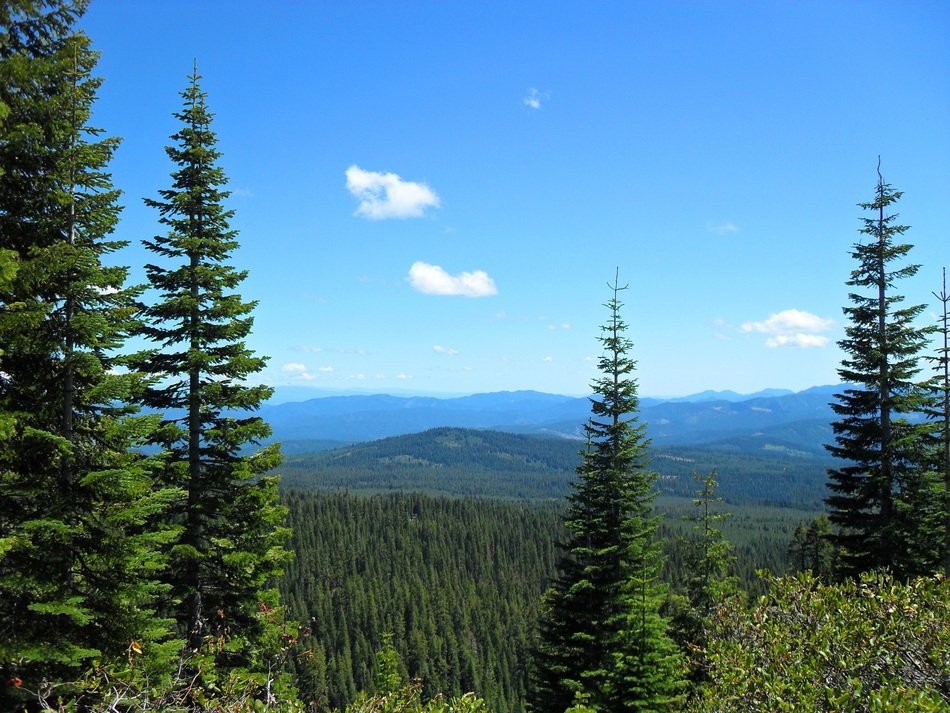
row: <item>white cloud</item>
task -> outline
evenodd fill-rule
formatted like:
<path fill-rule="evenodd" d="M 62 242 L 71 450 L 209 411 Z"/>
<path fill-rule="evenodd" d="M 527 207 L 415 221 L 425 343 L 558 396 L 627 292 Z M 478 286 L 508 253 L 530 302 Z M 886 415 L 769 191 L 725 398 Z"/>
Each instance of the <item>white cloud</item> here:
<path fill-rule="evenodd" d="M 832 328 L 834 322 L 830 319 L 820 317 L 810 313 L 795 309 L 789 309 L 772 315 L 766 320 L 758 322 L 746 322 L 741 325 L 741 330 L 745 332 L 753 332 L 773 334 L 786 334 L 799 331 L 804 332 L 825 332 Z"/>
<path fill-rule="evenodd" d="M 472 272 L 462 272 L 456 275 L 450 275 L 440 266 L 417 261 L 410 268 L 408 279 L 413 289 L 424 294 L 475 297 L 491 296 L 497 294 L 497 289 L 493 281 L 486 272 L 479 270 Z"/>
<path fill-rule="evenodd" d="M 318 368 L 318 372 L 319 371 L 323 373 L 331 373 L 335 370 L 333 366 L 322 366 Z"/>
<path fill-rule="evenodd" d="M 760 333 L 770 335 L 766 342 L 766 347 L 775 348 L 790 346 L 803 348 L 824 347 L 830 342 L 829 338 L 821 334 L 833 328 L 834 324 L 833 320 L 795 309 L 789 309 L 772 315 L 763 321 L 742 323 L 740 331 L 747 333 Z"/>
<path fill-rule="evenodd" d="M 434 345 L 432 348 L 434 352 L 451 356 L 455 356 L 459 354 L 458 350 L 453 348 L 440 345 Z"/>
<path fill-rule="evenodd" d="M 816 347 L 824 347 L 830 342 L 829 338 L 821 335 L 798 333 L 789 335 L 782 334 L 769 337 L 766 342 L 766 346 L 773 348 L 784 347 L 788 346 L 805 348 Z"/>
<path fill-rule="evenodd" d="M 721 235 L 738 232 L 741 229 L 737 225 L 730 221 L 726 221 L 718 224 L 707 224 L 707 229 L 711 232 Z"/>
<path fill-rule="evenodd" d="M 281 371 L 292 378 L 307 381 L 313 380 L 314 376 L 308 372 L 307 368 L 304 364 L 298 363 L 287 363 L 282 366 Z"/>
<path fill-rule="evenodd" d="M 401 373 L 396 374 L 395 378 L 398 380 L 408 380 L 412 379 L 412 376 L 403 372 L 399 372 Z"/>
<path fill-rule="evenodd" d="M 547 99 L 550 95 L 541 92 L 535 88 L 529 88 L 527 93 L 523 100 L 523 104 L 531 109 L 536 110 L 540 109 L 542 105 L 542 101 Z"/>
<path fill-rule="evenodd" d="M 346 171 L 346 186 L 350 193 L 360 201 L 355 214 L 373 220 L 422 217 L 427 207 L 440 207 L 440 200 L 436 193 L 425 184 L 403 180 L 400 176 L 394 173 L 381 173 L 364 170 L 353 164 Z"/>
<path fill-rule="evenodd" d="M 551 363 L 554 361 L 554 357 L 549 355 L 550 356 L 546 356 L 541 360 L 546 363 Z"/>

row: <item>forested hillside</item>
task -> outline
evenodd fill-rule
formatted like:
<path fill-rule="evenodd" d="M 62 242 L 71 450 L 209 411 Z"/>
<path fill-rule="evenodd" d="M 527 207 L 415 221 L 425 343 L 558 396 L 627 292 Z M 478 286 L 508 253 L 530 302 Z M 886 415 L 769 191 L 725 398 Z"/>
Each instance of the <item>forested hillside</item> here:
<path fill-rule="evenodd" d="M 569 492 L 584 443 L 567 439 L 441 427 L 417 434 L 393 437 L 317 453 L 288 456 L 279 470 L 284 486 L 305 489 L 343 489 L 366 492 L 394 491 L 537 500 L 561 499 Z M 727 442 L 710 446 L 657 447 L 650 449 L 650 466 L 658 472 L 657 488 L 665 494 L 687 497 L 693 494 L 692 472 L 718 469 L 722 496 L 732 504 L 766 504 L 818 508 L 826 494 L 825 483 L 829 458 L 790 449 L 740 449 Z"/>

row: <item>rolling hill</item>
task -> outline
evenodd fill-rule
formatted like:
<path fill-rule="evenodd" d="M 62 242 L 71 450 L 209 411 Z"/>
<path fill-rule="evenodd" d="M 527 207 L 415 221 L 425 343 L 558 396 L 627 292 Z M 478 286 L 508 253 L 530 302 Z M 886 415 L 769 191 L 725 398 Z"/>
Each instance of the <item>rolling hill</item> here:
<path fill-rule="evenodd" d="M 533 500 L 562 499 L 568 492 L 579 460 L 580 443 L 569 439 L 490 431 L 441 427 L 418 433 L 392 437 L 316 453 L 289 455 L 279 470 L 285 488 L 377 492 L 423 492 L 435 494 Z M 826 470 L 830 462 L 827 457 L 778 446 L 754 451 L 724 441 L 708 446 L 658 446 L 651 449 L 651 467 L 658 472 L 658 490 L 668 495 L 691 496 L 695 488 L 691 473 L 718 469 L 722 496 L 729 503 L 818 507 L 825 495 Z"/>

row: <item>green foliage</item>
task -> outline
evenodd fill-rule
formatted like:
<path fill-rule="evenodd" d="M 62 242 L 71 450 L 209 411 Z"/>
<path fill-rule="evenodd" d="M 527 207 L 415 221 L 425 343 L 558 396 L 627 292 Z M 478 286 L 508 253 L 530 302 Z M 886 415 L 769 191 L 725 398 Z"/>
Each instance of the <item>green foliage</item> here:
<path fill-rule="evenodd" d="M 934 375 L 929 385 L 935 397 L 933 407 L 928 415 L 935 424 L 939 433 L 934 456 L 935 483 L 938 501 L 942 501 L 943 507 L 937 508 L 936 529 L 943 532 L 943 538 L 934 538 L 938 551 L 942 548 L 943 573 L 945 577 L 950 578 L 950 320 L 949 316 L 950 297 L 946 285 L 946 268 L 944 268 L 942 291 L 932 293 L 940 304 L 940 317 L 937 325 L 938 343 L 936 354 L 927 359 L 933 363 Z"/>
<path fill-rule="evenodd" d="M 483 701 L 471 693 L 449 699 L 439 694 L 429 701 L 423 701 L 421 682 L 416 681 L 405 687 L 391 693 L 370 697 L 362 693 L 357 700 L 345 708 L 343 713 L 489 713 L 490 710 Z"/>
<path fill-rule="evenodd" d="M 797 572 L 811 571 L 820 581 L 827 583 L 834 580 L 836 569 L 836 565 L 839 555 L 831 539 L 832 531 L 830 521 L 826 515 L 822 514 L 818 516 L 807 525 L 801 523 L 796 527 L 794 535 L 789 547 L 789 553 L 793 567 Z"/>
<path fill-rule="evenodd" d="M 375 665 L 376 672 L 374 676 L 373 689 L 377 695 L 388 695 L 402 688 L 406 683 L 405 678 L 401 671 L 401 663 L 398 653 L 393 644 L 393 634 L 389 632 L 384 632 L 382 647 L 376 652 Z"/>
<path fill-rule="evenodd" d="M 916 579 L 903 584 L 884 574 L 870 574 L 836 585 L 821 584 L 810 573 L 770 580 L 770 592 L 748 610 L 736 599 L 719 608 L 708 653 L 711 680 L 690 710 L 731 712 L 743 710 L 814 711 L 944 711 L 950 708 L 950 583 L 941 578 Z"/>
<path fill-rule="evenodd" d="M 51 682 L 73 681 L 94 661 L 121 661 L 133 641 L 147 650 L 142 665 L 167 665 L 169 622 L 156 613 L 156 601 L 167 592 L 158 580 L 165 564 L 159 550 L 175 535 L 172 528 L 152 525 L 178 493 L 154 488 L 156 462 L 137 453 L 156 425 L 153 418 L 134 415 L 128 405 L 141 385 L 138 376 L 123 372 L 119 351 L 133 323 L 135 291 L 125 288 L 126 269 L 105 264 L 123 243 L 110 238 L 120 211 L 106 166 L 119 142 L 89 124 L 100 80 L 93 76 L 97 58 L 88 38 L 72 28 L 85 3 L 30 1 L 0 4 L 0 341 L 0 603 L 0 678 L 20 684 L 0 687 L 0 708 L 10 709 L 32 699 Z M 64 702 L 96 696 L 74 684 L 62 684 L 55 695 Z"/>
<path fill-rule="evenodd" d="M 715 608 L 725 599 L 739 592 L 737 577 L 731 575 L 735 559 L 732 546 L 720 530 L 720 524 L 730 518 L 732 513 L 718 509 L 721 500 L 717 495 L 717 473 L 714 469 L 705 477 L 696 471 L 693 478 L 701 485 L 693 502 L 694 511 L 682 517 L 691 525 L 689 536 L 680 538 L 681 546 L 685 553 L 684 573 L 679 581 L 682 595 L 672 597 L 668 605 L 671 622 L 671 633 L 689 659 L 690 677 L 694 683 L 704 678 L 706 668 L 705 655 L 708 628 Z"/>
<path fill-rule="evenodd" d="M 288 685 L 287 676 L 276 669 L 259 674 L 234 669 L 221 676 L 212 656 L 205 654 L 189 655 L 170 666 L 166 663 L 159 667 L 149 666 L 147 652 L 136 642 L 131 643 L 124 658 L 107 664 L 95 660 L 78 681 L 45 683 L 37 690 L 19 689 L 24 706 L 16 710 L 54 710 L 60 713 L 252 713 L 266 710 L 293 713 L 303 713 L 304 708 L 297 699 L 293 688 Z"/>
<path fill-rule="evenodd" d="M 598 363 L 600 375 L 593 383 L 592 414 L 585 428 L 588 442 L 564 519 L 568 536 L 560 566 L 561 571 L 542 601 L 531 705 L 537 711 L 563 711 L 573 704 L 578 693 L 589 695 L 592 706 L 603 711 L 640 710 L 675 710 L 683 701 L 684 661 L 666 632 L 668 624 L 659 612 L 667 593 L 658 579 L 663 559 L 654 535 L 656 525 L 652 507 L 656 474 L 646 468 L 646 430 L 637 420 L 638 400 L 630 340 L 625 336 L 626 325 L 621 316 L 620 287 L 615 282 L 607 307 L 609 315 L 599 338 L 604 351 Z"/>
<path fill-rule="evenodd" d="M 182 95 L 184 107 L 175 115 L 182 127 L 171 137 L 177 144 L 165 149 L 176 166 L 172 188 L 160 191 L 161 200 L 145 201 L 157 209 L 167 232 L 143 243 L 164 262 L 145 266 L 150 283 L 159 295 L 157 303 L 143 307 L 140 332 L 159 346 L 134 356 L 133 364 L 152 379 L 141 402 L 163 415 L 160 429 L 150 442 L 162 447 L 162 481 L 186 493 L 168 516 L 181 532 L 169 551 L 171 565 L 167 578 L 174 603 L 171 612 L 189 651 L 212 656 L 217 670 L 198 668 L 203 682 L 237 673 L 253 677 L 267 671 L 278 654 L 282 612 L 274 585 L 288 554 L 284 548 L 289 532 L 284 525 L 285 510 L 278 504 L 277 477 L 263 475 L 280 463 L 279 448 L 273 444 L 247 456 L 245 447 L 262 441 L 271 433 L 266 423 L 253 412 L 273 390 L 263 386 L 247 386 L 244 380 L 262 369 L 266 359 L 254 356 L 243 342 L 252 328 L 254 302 L 244 302 L 234 290 L 246 276 L 228 262 L 237 245 L 236 233 L 227 226 L 233 212 L 223 208 L 225 175 L 217 163 L 219 157 L 205 96 L 195 71 Z"/>
<path fill-rule="evenodd" d="M 420 679 L 407 684 L 400 673 L 401 665 L 400 658 L 392 642 L 392 634 L 387 632 L 383 637 L 383 645 L 376 653 L 377 671 L 374 682 L 376 690 L 372 698 L 364 692 L 360 693 L 355 702 L 347 706 L 343 713 L 488 713 L 488 709 L 484 701 L 471 692 L 448 700 L 440 693 L 435 695 L 431 700 L 423 701 L 423 689 Z"/>
<path fill-rule="evenodd" d="M 933 424 L 913 420 L 929 407 L 929 393 L 916 381 L 919 371 L 918 358 L 932 330 L 914 325 L 926 305 L 902 306 L 903 297 L 894 293 L 894 284 L 917 273 L 919 265 L 892 266 L 908 254 L 912 246 L 896 242 L 908 227 L 896 224 L 896 215 L 885 213 L 902 195 L 879 179 L 874 202 L 861 205 L 871 213 L 860 232 L 869 239 L 854 246 L 852 254 L 857 263 L 849 280 L 851 305 L 843 309 L 850 322 L 839 345 L 846 354 L 838 373 L 850 385 L 831 406 L 839 418 L 833 424 L 835 443 L 826 447 L 842 464 L 829 471 L 831 496 L 827 498 L 831 522 L 838 528 L 832 537 L 841 550 L 840 571 L 844 576 L 886 567 L 903 576 L 932 573 L 936 568 L 935 555 L 927 543 L 934 538 L 928 513 L 936 508 L 929 494 L 928 471 Z"/>

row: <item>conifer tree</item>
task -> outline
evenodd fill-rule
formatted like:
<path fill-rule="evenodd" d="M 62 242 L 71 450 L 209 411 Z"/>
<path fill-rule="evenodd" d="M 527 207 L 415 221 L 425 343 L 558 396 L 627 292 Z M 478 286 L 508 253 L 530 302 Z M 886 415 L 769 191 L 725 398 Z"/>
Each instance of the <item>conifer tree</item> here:
<path fill-rule="evenodd" d="M 110 237 L 119 216 L 118 197 L 106 168 L 118 143 L 88 124 L 100 81 L 92 75 L 97 58 L 88 38 L 72 29 L 85 4 L 40 0 L 0 4 L 0 249 L 8 262 L 0 289 L 0 662 L 2 680 L 18 680 L 18 692 L 5 685 L 0 692 L 0 709 L 14 705 L 4 696 L 67 699 L 79 693 L 71 684 L 94 659 L 104 663 L 128 656 L 132 646 L 152 665 L 167 663 L 169 626 L 155 615 L 155 599 L 163 590 L 156 576 L 163 564 L 158 549 L 171 532 L 143 528 L 175 494 L 153 489 L 150 460 L 136 453 L 153 426 L 153 419 L 134 416 L 127 405 L 139 383 L 135 374 L 123 371 L 119 353 L 133 318 L 135 292 L 124 287 L 126 268 L 104 266 L 103 259 L 124 244 Z"/>
<path fill-rule="evenodd" d="M 803 522 L 797 525 L 788 549 L 793 564 L 796 570 L 800 572 L 810 571 L 818 580 L 824 583 L 829 583 L 833 581 L 836 568 L 837 555 L 834 547 L 831 542 L 832 527 L 826 514 L 821 514 L 815 518 L 807 525 Z"/>
<path fill-rule="evenodd" d="M 944 268 L 942 291 L 932 293 L 941 305 L 939 321 L 937 326 L 938 346 L 936 355 L 928 359 L 933 362 L 935 374 L 932 383 L 932 388 L 936 398 L 931 414 L 938 431 L 937 448 L 935 457 L 939 499 L 943 506 L 940 510 L 938 530 L 942 530 L 944 536 L 935 539 L 942 550 L 942 557 L 944 577 L 950 579 L 950 321 L 948 321 L 948 306 L 950 302 L 946 284 L 946 268 Z"/>
<path fill-rule="evenodd" d="M 644 426 L 637 421 L 638 401 L 631 342 L 626 336 L 627 326 L 621 315 L 620 287 L 617 279 L 610 287 L 613 296 L 606 304 L 609 315 L 599 339 L 604 351 L 598 363 L 600 375 L 593 383 L 592 413 L 585 427 L 588 443 L 569 502 L 565 523 L 569 535 L 560 567 L 561 573 L 544 597 L 540 619 L 540 643 L 536 654 L 532 708 L 536 711 L 563 711 L 581 699 L 600 711 L 674 710 L 682 700 L 683 660 L 666 632 L 667 622 L 658 614 L 665 595 L 657 576 L 663 559 L 654 538 L 655 522 L 651 507 L 656 477 L 646 466 L 647 441 Z"/>
<path fill-rule="evenodd" d="M 916 379 L 920 370 L 918 360 L 931 332 L 914 324 L 926 305 L 901 306 L 905 298 L 895 292 L 896 283 L 917 273 L 919 265 L 899 265 L 913 246 L 898 242 L 907 227 L 896 223 L 896 214 L 887 213 L 902 194 L 885 183 L 880 173 L 874 201 L 860 205 L 870 213 L 860 231 L 868 239 L 855 245 L 852 254 L 857 264 L 848 281 L 851 305 L 843 309 L 849 320 L 845 338 L 838 343 L 846 355 L 838 372 L 847 387 L 832 406 L 838 418 L 833 424 L 835 443 L 826 447 L 843 464 L 829 471 L 831 496 L 827 498 L 832 523 L 838 527 L 832 539 L 840 548 L 840 573 L 846 576 L 886 567 L 902 577 L 931 571 L 934 563 L 918 550 L 922 540 L 934 534 L 921 532 L 921 522 L 929 521 L 919 509 L 929 507 L 924 497 L 932 426 L 912 419 L 926 410 L 929 396 Z"/>
<path fill-rule="evenodd" d="M 694 683 L 704 679 L 706 667 L 704 653 L 707 642 L 707 633 L 715 607 L 728 596 L 739 592 L 738 582 L 729 572 L 735 560 L 732 547 L 718 526 L 732 515 L 717 509 L 721 499 L 718 495 L 718 472 L 714 469 L 705 475 L 694 471 L 693 478 L 700 484 L 692 503 L 696 511 L 682 517 L 692 524 L 692 533 L 683 542 L 685 550 L 684 602 L 675 601 L 677 611 L 671 616 L 675 637 L 690 660 L 691 678 Z"/>
<path fill-rule="evenodd" d="M 222 204 L 228 196 L 205 95 L 196 69 L 183 93 L 183 108 L 174 115 L 182 123 L 166 152 L 176 166 L 171 189 L 160 190 L 160 199 L 145 202 L 158 210 L 165 233 L 143 243 L 163 261 L 145 266 L 149 282 L 159 295 L 157 303 L 143 308 L 144 334 L 158 346 L 135 357 L 136 366 L 156 380 L 143 397 L 145 405 L 164 413 L 161 430 L 154 442 L 165 450 L 164 480 L 187 493 L 172 518 L 183 529 L 171 552 L 170 582 L 177 605 L 173 614 L 191 651 L 213 652 L 217 669 L 265 671 L 278 643 L 272 624 L 279 623 L 280 613 L 274 581 L 286 559 L 284 509 L 278 502 L 276 478 L 264 475 L 280 462 L 277 444 L 247 454 L 247 448 L 269 437 L 270 428 L 255 412 L 273 389 L 245 383 L 264 367 L 265 358 L 253 355 L 244 342 L 252 327 L 255 302 L 245 301 L 234 291 L 247 274 L 228 262 L 238 243 L 229 223 L 233 213 Z"/>

